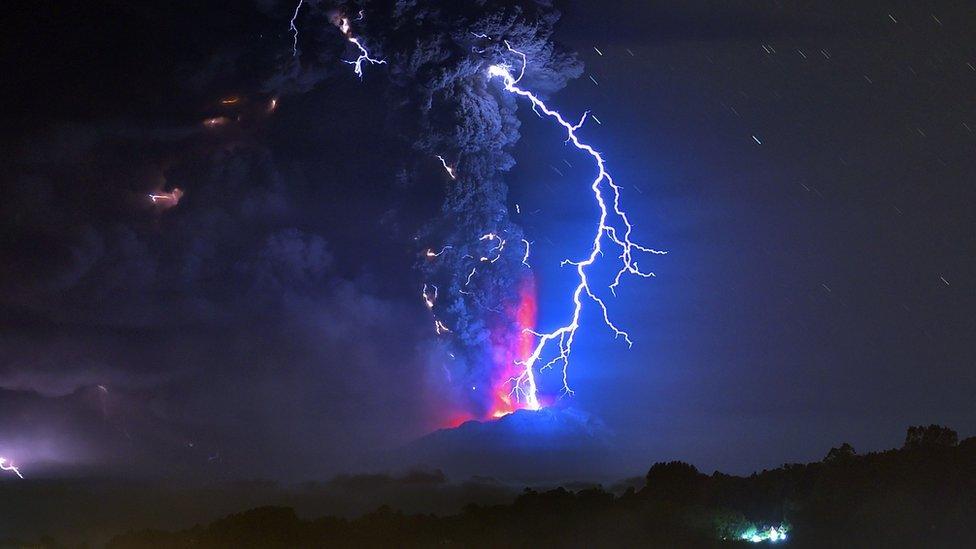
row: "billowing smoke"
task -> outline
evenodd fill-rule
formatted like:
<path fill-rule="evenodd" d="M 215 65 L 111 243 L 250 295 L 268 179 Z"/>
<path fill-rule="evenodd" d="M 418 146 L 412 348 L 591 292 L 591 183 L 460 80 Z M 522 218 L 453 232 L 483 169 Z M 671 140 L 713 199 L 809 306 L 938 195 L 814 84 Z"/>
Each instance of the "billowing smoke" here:
<path fill-rule="evenodd" d="M 527 244 L 521 227 L 510 219 L 504 175 L 515 164 L 511 151 L 520 136 L 515 100 L 487 79 L 487 68 L 494 63 L 522 64 L 505 45 L 506 40 L 528 56 L 527 85 L 542 95 L 556 91 L 581 73 L 581 65 L 572 54 L 559 51 L 552 41 L 553 27 L 560 16 L 549 1 L 455 1 L 396 0 L 309 7 L 329 13 L 331 21 L 348 21 L 354 34 L 369 48 L 373 57 L 387 61 L 386 67 L 370 67 L 367 79 L 388 76 L 393 125 L 409 142 L 416 153 L 406 170 L 408 176 L 431 184 L 433 166 L 445 191 L 440 213 L 416 234 L 423 300 L 432 310 L 431 330 L 445 343 L 443 383 L 453 389 L 453 399 L 471 415 L 481 417 L 518 408 L 518 403 L 499 396 L 520 346 L 525 321 L 534 320 L 534 281 L 525 260 Z"/>

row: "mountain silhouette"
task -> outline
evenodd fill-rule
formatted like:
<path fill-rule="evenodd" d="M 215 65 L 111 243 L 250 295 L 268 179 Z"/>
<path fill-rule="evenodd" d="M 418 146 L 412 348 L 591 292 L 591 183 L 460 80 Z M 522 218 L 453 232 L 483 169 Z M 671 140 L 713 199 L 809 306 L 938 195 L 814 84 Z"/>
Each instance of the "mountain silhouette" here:
<path fill-rule="evenodd" d="M 438 430 L 414 441 L 388 455 L 387 465 L 397 468 L 415 468 L 440 469 L 453 478 L 490 477 L 504 482 L 533 483 L 556 483 L 569 480 L 609 481 L 624 471 L 615 452 L 614 436 L 599 418 L 575 408 L 546 408 L 538 411 L 520 410 L 495 420 L 485 421 L 469 421 L 455 428 Z"/>

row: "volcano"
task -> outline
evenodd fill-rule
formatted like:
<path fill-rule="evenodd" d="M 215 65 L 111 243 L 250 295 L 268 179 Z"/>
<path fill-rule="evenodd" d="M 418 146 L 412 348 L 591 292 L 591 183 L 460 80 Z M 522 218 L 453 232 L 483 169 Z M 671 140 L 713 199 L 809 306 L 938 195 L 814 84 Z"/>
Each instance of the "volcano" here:
<path fill-rule="evenodd" d="M 491 477 L 499 481 L 525 483 L 554 483 L 570 481 L 599 481 L 617 479 L 623 470 L 614 448 L 614 437 L 601 420 L 581 410 L 570 408 L 545 408 L 537 411 L 520 410 L 491 421 L 469 421 L 455 428 L 438 430 L 410 443 L 392 454 L 397 467 L 439 469 L 456 479 L 475 477 Z"/>

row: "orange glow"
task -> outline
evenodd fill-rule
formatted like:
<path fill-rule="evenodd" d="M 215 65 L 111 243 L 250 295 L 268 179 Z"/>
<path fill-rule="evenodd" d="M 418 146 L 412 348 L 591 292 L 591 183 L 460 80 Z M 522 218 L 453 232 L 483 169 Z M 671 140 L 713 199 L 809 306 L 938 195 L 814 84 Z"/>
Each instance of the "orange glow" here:
<path fill-rule="evenodd" d="M 226 125 L 229 121 L 229 119 L 225 117 L 214 117 L 203 120 L 203 125 L 208 128 L 215 128 L 220 127 Z"/>
<path fill-rule="evenodd" d="M 240 98 L 236 96 L 230 96 L 220 100 L 221 105 L 232 105 L 237 104 L 240 100 Z"/>
<path fill-rule="evenodd" d="M 163 191 L 158 191 L 150 193 L 147 196 L 152 203 L 159 209 L 168 209 L 177 206 L 184 193 L 180 188 L 176 187 L 171 191 L 167 192 Z"/>

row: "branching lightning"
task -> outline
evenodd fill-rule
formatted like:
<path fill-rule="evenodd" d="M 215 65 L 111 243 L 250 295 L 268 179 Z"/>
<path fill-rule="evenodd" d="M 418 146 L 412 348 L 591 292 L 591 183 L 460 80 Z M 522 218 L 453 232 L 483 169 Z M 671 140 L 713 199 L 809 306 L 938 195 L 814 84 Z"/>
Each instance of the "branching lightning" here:
<path fill-rule="evenodd" d="M 24 477 L 19 470 L 19 468 L 2 456 L 0 456 L 0 470 L 7 472 L 12 472 L 21 479 L 25 478 Z"/>
<path fill-rule="evenodd" d="M 579 281 L 572 294 L 573 310 L 568 323 L 549 332 L 525 331 L 539 338 L 529 356 L 516 362 L 522 369 L 522 373 L 511 380 L 513 385 L 512 394 L 520 400 L 524 397 L 526 407 L 533 410 L 540 409 L 535 376 L 535 366 L 550 343 L 555 342 L 557 355 L 541 367 L 540 371 L 558 364 L 562 364 L 563 394 L 573 394 L 568 382 L 568 366 L 573 343 L 578 330 L 584 295 L 599 306 L 605 323 L 617 337 L 623 337 L 628 345 L 633 345 L 628 333 L 612 322 L 605 302 L 591 288 L 586 271 L 602 254 L 606 239 L 620 248 L 621 266 L 609 288 L 613 293 L 625 272 L 649 279 L 655 274 L 640 269 L 634 255 L 635 251 L 656 254 L 667 253 L 642 246 L 631 240 L 632 224 L 620 204 L 620 189 L 606 169 L 604 157 L 590 145 L 581 141 L 576 132 L 585 124 L 588 113 L 584 113 L 577 124 L 568 123 L 558 111 L 553 110 L 534 94 L 517 86 L 525 73 L 527 61 L 526 54 L 515 50 L 506 40 L 505 44 L 509 51 L 519 56 L 522 62 L 518 77 L 513 75 L 509 66 L 504 64 L 493 64 L 488 69 L 488 79 L 501 78 L 505 90 L 530 101 L 534 112 L 552 119 L 566 131 L 567 142 L 592 158 L 599 172 L 590 186 L 600 211 L 599 218 L 589 255 L 580 261 L 564 260 L 561 264 L 575 266 Z M 606 187 L 612 192 L 611 208 L 604 194 Z M 609 220 L 611 216 L 616 223 L 622 226 L 622 231 Z"/>
<path fill-rule="evenodd" d="M 373 58 L 360 39 L 353 35 L 349 18 L 342 16 L 336 16 L 331 20 L 340 30 L 345 37 L 347 41 L 356 46 L 359 51 L 358 57 L 353 61 L 343 60 L 343 62 L 354 66 L 354 71 L 357 76 L 363 78 L 363 63 L 366 62 L 372 64 L 388 64 L 385 60 Z M 305 0 L 299 0 L 296 6 L 290 21 L 289 29 L 292 33 L 293 37 L 293 57 L 297 57 L 298 53 L 298 37 L 299 33 L 296 23 L 300 10 Z M 362 21 L 365 17 L 364 11 L 361 9 L 355 21 Z"/>
<path fill-rule="evenodd" d="M 354 71 L 357 76 L 363 78 L 363 71 L 362 66 L 364 61 L 373 64 L 387 64 L 386 60 L 376 59 L 371 57 L 369 52 L 357 37 L 352 34 L 349 18 L 343 17 L 338 18 L 338 25 L 340 30 L 347 40 L 358 48 L 360 53 L 358 57 L 354 61 L 343 60 L 343 62 L 354 66 Z M 361 11 L 357 20 L 358 22 L 364 18 L 364 13 Z"/>

